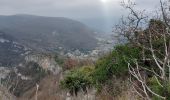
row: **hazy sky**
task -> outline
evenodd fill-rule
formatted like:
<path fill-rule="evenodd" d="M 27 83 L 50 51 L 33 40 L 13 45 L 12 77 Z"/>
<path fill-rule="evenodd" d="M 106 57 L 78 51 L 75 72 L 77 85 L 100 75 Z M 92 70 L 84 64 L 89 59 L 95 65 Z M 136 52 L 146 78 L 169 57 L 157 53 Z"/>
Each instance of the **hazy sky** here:
<path fill-rule="evenodd" d="M 104 27 L 107 29 L 111 28 L 114 24 L 118 22 L 119 17 L 124 13 L 125 13 L 123 9 L 120 5 L 120 1 L 122 0 L 0 0 L 0 15 L 4 15 L 23 14 L 29 14 L 46 16 L 61 17 L 66 17 L 78 20 L 84 22 L 84 23 L 89 25 L 89 26 L 97 28 Z M 158 5 L 159 0 L 135 0 L 138 5 L 138 8 L 143 9 L 151 9 L 156 8 L 154 7 Z"/>

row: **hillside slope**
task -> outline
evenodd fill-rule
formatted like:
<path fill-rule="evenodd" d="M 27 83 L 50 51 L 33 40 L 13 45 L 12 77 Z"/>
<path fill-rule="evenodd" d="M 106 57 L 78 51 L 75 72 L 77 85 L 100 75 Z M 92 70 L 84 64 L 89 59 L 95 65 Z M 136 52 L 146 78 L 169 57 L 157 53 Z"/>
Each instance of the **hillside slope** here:
<path fill-rule="evenodd" d="M 2 32 L 0 32 L 0 66 L 13 66 L 17 65 L 24 60 L 24 58 L 29 52 L 30 54 L 31 49 L 28 48 L 17 42 L 16 42 L 17 40 L 10 36 Z"/>
<path fill-rule="evenodd" d="M 59 17 L 47 17 L 28 15 L 14 15 L 12 16 L 0 16 L 0 30 L 10 35 L 19 40 L 19 41 L 32 48 L 40 50 L 45 50 L 52 51 L 57 49 L 60 47 L 64 48 L 66 50 L 72 50 L 76 49 L 85 50 L 90 50 L 94 48 L 96 46 L 97 42 L 97 41 L 94 37 L 93 31 L 85 25 L 81 23 L 80 22 L 65 18 Z"/>

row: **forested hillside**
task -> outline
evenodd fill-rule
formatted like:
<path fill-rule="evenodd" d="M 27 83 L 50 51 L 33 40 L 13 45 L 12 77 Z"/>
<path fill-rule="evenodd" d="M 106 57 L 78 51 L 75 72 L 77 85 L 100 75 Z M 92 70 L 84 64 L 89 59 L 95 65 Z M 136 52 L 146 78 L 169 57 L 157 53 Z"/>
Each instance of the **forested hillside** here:
<path fill-rule="evenodd" d="M 48 17 L 29 15 L 13 15 L 11 16 L 0 16 L 0 30 L 5 33 L 12 36 L 20 42 L 36 50 L 49 51 L 53 51 L 57 50 L 62 47 L 64 51 L 65 50 L 73 50 L 78 49 L 84 51 L 86 51 L 94 49 L 97 45 L 97 41 L 94 34 L 95 31 L 91 29 L 85 25 L 80 22 L 66 18 L 62 17 Z"/>

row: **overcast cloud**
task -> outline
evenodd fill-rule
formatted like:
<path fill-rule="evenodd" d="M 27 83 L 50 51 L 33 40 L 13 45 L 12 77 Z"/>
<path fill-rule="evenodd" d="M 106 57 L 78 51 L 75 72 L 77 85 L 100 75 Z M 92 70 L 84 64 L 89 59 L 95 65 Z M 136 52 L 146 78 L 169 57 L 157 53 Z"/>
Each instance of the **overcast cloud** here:
<path fill-rule="evenodd" d="M 120 0 L 107 0 L 109 1 L 105 3 L 100 1 L 103 1 L 101 0 L 0 0 L 0 15 L 5 15 L 24 14 L 29 14 L 45 16 L 62 17 L 66 17 L 78 20 L 83 22 L 87 24 L 89 24 L 89 26 L 96 27 L 105 27 L 107 28 L 116 23 L 118 19 L 124 12 L 121 6 L 120 5 Z M 148 9 L 150 10 L 156 8 L 154 7 L 158 5 L 159 0 L 136 0 L 137 4 L 138 4 L 140 9 Z"/>

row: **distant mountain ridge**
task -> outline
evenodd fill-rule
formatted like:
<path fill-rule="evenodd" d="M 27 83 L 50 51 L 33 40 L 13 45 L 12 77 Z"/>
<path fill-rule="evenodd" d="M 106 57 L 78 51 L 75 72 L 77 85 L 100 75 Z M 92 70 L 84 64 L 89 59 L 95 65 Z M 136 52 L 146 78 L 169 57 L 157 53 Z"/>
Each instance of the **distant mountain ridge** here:
<path fill-rule="evenodd" d="M 33 49 L 52 51 L 62 47 L 65 50 L 79 49 L 82 50 L 90 50 L 94 49 L 97 45 L 97 41 L 95 38 L 94 32 L 90 28 L 83 24 L 77 21 L 61 17 L 48 17 L 29 15 L 14 15 L 10 16 L 0 16 L 0 31 L 2 31 L 9 35 L 10 35 L 15 38 L 20 42 Z"/>

